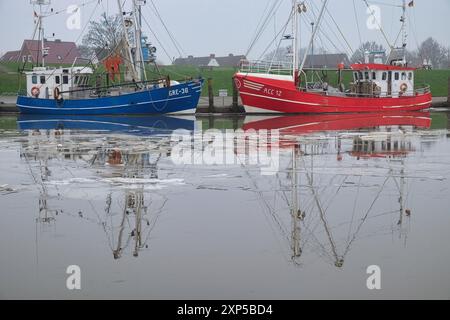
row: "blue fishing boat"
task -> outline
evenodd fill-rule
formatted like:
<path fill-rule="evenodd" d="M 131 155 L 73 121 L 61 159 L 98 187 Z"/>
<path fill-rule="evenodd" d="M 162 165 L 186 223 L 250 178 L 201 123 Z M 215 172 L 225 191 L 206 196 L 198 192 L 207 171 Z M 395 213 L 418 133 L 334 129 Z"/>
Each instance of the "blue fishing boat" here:
<path fill-rule="evenodd" d="M 159 73 L 154 80 L 147 77 L 148 65 L 154 63 L 157 71 L 155 52 L 156 48 L 147 43 L 141 29 L 142 11 L 145 2 L 133 0 L 131 8 L 124 8 L 124 2 L 118 0 L 117 5 L 122 25 L 118 43 L 102 60 L 106 73 L 94 72 L 100 68 L 90 60 L 87 65 L 77 66 L 77 59 L 68 67 L 53 67 L 45 66 L 45 58 L 49 53 L 45 47 L 43 22 L 46 17 L 40 9 L 40 14 L 35 13 L 37 20 L 35 34 L 38 29 L 40 41 L 37 49 L 41 58 L 41 66 L 32 69 L 24 72 L 26 79 L 26 92 L 20 92 L 17 99 L 17 106 L 22 114 L 57 115 L 105 115 L 170 114 L 194 114 L 201 95 L 204 80 L 200 78 L 196 79 L 186 78 L 180 81 L 174 81 L 168 76 Z M 42 6 L 47 5 L 50 1 L 35 0 L 36 4 Z"/>

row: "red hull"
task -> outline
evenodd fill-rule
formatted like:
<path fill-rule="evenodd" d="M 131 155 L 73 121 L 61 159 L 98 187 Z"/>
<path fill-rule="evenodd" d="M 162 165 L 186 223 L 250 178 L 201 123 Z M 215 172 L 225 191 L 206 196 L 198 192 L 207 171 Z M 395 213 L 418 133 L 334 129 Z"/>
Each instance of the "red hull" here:
<path fill-rule="evenodd" d="M 240 95 L 247 112 L 252 113 L 335 113 L 385 112 L 388 111 L 417 111 L 431 108 L 432 98 L 431 93 L 394 98 L 366 98 L 356 97 L 334 96 L 318 93 L 310 93 L 297 90 L 293 81 L 283 80 L 270 77 L 259 76 L 255 74 L 247 74 L 239 73 L 235 75 L 236 85 L 240 92 Z"/>

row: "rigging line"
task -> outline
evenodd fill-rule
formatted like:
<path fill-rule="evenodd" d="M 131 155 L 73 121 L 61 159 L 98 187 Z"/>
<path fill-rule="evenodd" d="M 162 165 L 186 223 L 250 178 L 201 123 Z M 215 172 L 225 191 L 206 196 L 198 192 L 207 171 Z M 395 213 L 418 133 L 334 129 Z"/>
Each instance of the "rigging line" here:
<path fill-rule="evenodd" d="M 328 51 L 331 51 L 327 45 L 325 45 L 325 43 L 322 38 L 323 35 L 325 38 L 337 52 L 341 51 L 337 46 L 330 38 L 322 29 L 323 28 L 319 28 L 318 33 L 316 36 L 320 42 L 323 48 Z M 312 19 L 307 21 L 305 18 L 303 21 L 307 27 L 311 22 L 315 20 Z M 305 53 L 308 54 L 309 54 L 309 52 Z M 343 50 L 347 51 L 346 49 Z"/>
<path fill-rule="evenodd" d="M 252 39 L 251 43 L 255 42 L 254 41 L 254 40 L 259 32 L 260 28 L 262 25 L 262 23 L 265 18 L 267 14 L 271 13 L 269 9 L 269 11 L 267 11 L 272 0 L 268 0 L 261 16 L 256 27 L 253 35 L 251 39 Z"/>
<path fill-rule="evenodd" d="M 255 188 L 255 192 L 258 196 L 260 200 L 259 203 L 261 207 L 267 209 L 262 211 L 268 211 L 272 219 L 281 231 L 282 237 L 284 236 L 290 246 L 290 236 L 289 236 L 275 210 L 272 208 L 270 206 L 264 198 L 262 191 L 259 190 L 257 184 L 251 176 L 248 170 L 247 170 L 244 161 L 243 163 L 241 159 L 238 155 L 238 159 L 240 163 L 242 168 L 244 168 L 245 173 Z M 276 235 L 276 233 L 269 219 L 267 214 L 264 215 L 267 221 L 268 219 L 268 224 L 273 233 Z M 278 237 L 275 238 L 279 241 Z"/>
<path fill-rule="evenodd" d="M 275 0 L 271 8 L 268 12 L 267 15 L 264 20 L 260 27 L 256 29 L 257 31 L 255 36 L 246 52 L 246 56 L 248 56 L 253 48 L 264 32 L 265 28 L 266 29 L 271 16 L 272 16 L 272 12 L 275 14 L 279 7 L 275 10 L 276 5 L 280 3 L 280 1 L 276 2 Z"/>
<path fill-rule="evenodd" d="M 350 240 L 351 235 L 351 231 L 353 228 L 353 224 L 356 211 L 357 204 L 360 192 L 361 186 L 362 176 L 360 176 L 359 179 L 357 193 L 355 197 L 355 199 L 352 212 L 352 216 L 351 220 L 348 234 L 347 238 L 347 242 L 351 241 Z"/>
<path fill-rule="evenodd" d="M 99 5 L 99 3 L 97 3 L 88 20 L 81 32 L 77 38 L 75 42 L 78 42 L 84 32 L 88 26 L 97 9 Z M 74 46 L 69 50 L 62 60 L 65 60 L 71 53 L 76 46 Z M 57 70 L 58 69 L 54 69 L 50 75 L 47 77 L 45 82 L 47 82 L 54 74 Z M 85 67 L 83 69 L 87 67 L 85 65 Z"/>
<path fill-rule="evenodd" d="M 179 43 L 175 38 L 168 28 L 162 17 L 159 12 L 153 0 L 150 0 L 151 3 L 154 10 L 155 14 L 160 21 L 170 38 L 174 45 L 180 56 L 181 58 L 183 55 L 184 51 Z"/>
<path fill-rule="evenodd" d="M 299 70 L 302 71 L 306 62 L 307 54 L 311 49 L 312 45 L 318 29 L 319 29 L 321 21 L 322 21 L 323 15 L 328 3 L 328 0 L 324 0 L 323 3 L 317 22 L 307 48 L 306 52 L 304 56 L 301 64 Z"/>
<path fill-rule="evenodd" d="M 337 22 L 331 14 L 328 9 L 329 8 L 325 8 L 325 10 L 326 14 L 330 17 L 337 29 L 340 35 L 340 37 L 338 36 L 331 26 L 329 22 L 325 19 L 324 20 L 329 29 L 333 34 L 340 44 L 341 45 L 343 46 L 345 51 L 351 55 L 353 55 L 354 51 L 349 42 L 342 31 Z M 322 32 L 332 44 L 335 48 L 335 49 L 339 51 L 340 50 L 336 47 L 331 39 L 327 37 L 326 33 L 322 30 L 321 26 L 318 31 L 318 32 Z M 318 10 L 313 1 L 311 1 L 312 7 L 312 13 L 314 17 L 314 21 L 316 17 L 315 10 Z M 345 41 L 344 45 L 340 40 L 341 37 Z M 351 49 L 348 52 L 347 49 Z"/>
<path fill-rule="evenodd" d="M 173 59 L 163 45 L 159 39 L 156 34 L 150 26 L 150 25 L 144 15 L 142 17 L 144 21 L 144 22 L 149 29 L 153 36 L 161 47 L 171 62 L 173 61 Z"/>
<path fill-rule="evenodd" d="M 380 24 L 380 23 L 375 15 L 373 10 L 370 10 L 370 6 L 367 1 L 368 0 L 363 0 L 365 3 L 367 7 L 370 11 L 370 13 L 374 19 L 377 25 L 377 26 L 382 34 L 384 38 L 384 39 L 392 51 L 393 47 L 394 48 L 391 44 L 384 30 Z"/>
<path fill-rule="evenodd" d="M 356 231 L 353 236 L 351 240 L 348 244 L 346 249 L 344 253 L 344 257 L 348 252 L 353 242 L 355 241 L 356 237 L 373 208 L 375 204 L 378 200 L 384 188 L 388 181 L 391 177 L 388 175 L 379 190 L 377 195 L 374 200 L 371 204 L 365 215 L 361 220 L 361 222 L 358 226 Z"/>
<path fill-rule="evenodd" d="M 402 5 L 399 5 L 382 2 L 376 1 L 370 1 L 371 4 L 375 4 L 387 6 L 394 7 L 400 7 L 401 9 Z"/>
<path fill-rule="evenodd" d="M 263 59 L 262 58 L 267 52 L 272 45 L 277 39 L 280 35 L 286 31 L 287 27 L 288 27 L 293 15 L 293 12 L 291 12 L 288 20 L 284 26 L 271 42 L 269 44 L 265 49 L 258 59 L 259 60 Z"/>
<path fill-rule="evenodd" d="M 362 39 L 361 32 L 359 24 L 359 21 L 357 13 L 356 4 L 355 0 L 353 0 L 353 5 L 355 18 L 358 34 L 360 47 L 362 44 Z"/>
<path fill-rule="evenodd" d="M 48 17 L 56 15 L 67 12 L 67 8 L 52 12 L 46 15 L 45 17 Z M 82 3 L 76 6 L 79 8 L 76 10 L 80 10 L 79 9 L 95 2 L 102 2 L 98 0 L 92 0 L 90 1 L 89 1 Z"/>
<path fill-rule="evenodd" d="M 282 1 L 278 0 L 276 0 L 273 4 L 267 15 L 256 36 L 253 40 L 251 44 L 246 53 L 246 56 L 248 56 L 254 47 L 257 42 L 261 37 L 267 27 L 270 20 L 270 19 L 275 12 L 277 12 L 282 3 Z M 278 36 L 279 35 L 275 36 L 278 37 Z"/>
<path fill-rule="evenodd" d="M 302 156 L 302 160 L 304 164 L 306 177 L 308 178 L 309 186 L 310 184 L 310 189 L 314 197 L 317 207 L 319 211 L 321 221 L 323 222 L 324 226 L 328 239 L 330 243 L 334 258 L 335 258 L 337 262 L 339 259 L 336 248 L 335 243 L 329 229 L 328 224 L 328 223 L 325 217 L 325 213 L 323 209 L 317 194 L 312 182 L 312 179 L 306 167 L 304 160 Z"/>

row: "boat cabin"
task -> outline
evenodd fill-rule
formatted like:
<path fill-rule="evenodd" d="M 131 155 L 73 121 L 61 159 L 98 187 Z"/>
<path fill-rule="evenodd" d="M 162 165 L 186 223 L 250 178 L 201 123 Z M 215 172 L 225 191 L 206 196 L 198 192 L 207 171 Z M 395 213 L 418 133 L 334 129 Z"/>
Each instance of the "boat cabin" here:
<path fill-rule="evenodd" d="M 415 69 L 413 68 L 380 64 L 354 64 L 350 67 L 353 71 L 353 81 L 350 85 L 351 94 L 362 97 L 392 97 L 397 98 L 403 96 L 414 96 L 414 73 Z"/>
<path fill-rule="evenodd" d="M 34 67 L 33 71 L 25 72 L 27 85 L 27 96 L 46 99 L 59 98 L 54 95 L 60 93 L 60 98 L 71 98 L 71 95 L 69 91 L 83 89 L 89 87 L 89 79 L 93 72 L 92 68 L 84 67 L 78 67 L 58 68 L 54 69 L 43 67 Z"/>

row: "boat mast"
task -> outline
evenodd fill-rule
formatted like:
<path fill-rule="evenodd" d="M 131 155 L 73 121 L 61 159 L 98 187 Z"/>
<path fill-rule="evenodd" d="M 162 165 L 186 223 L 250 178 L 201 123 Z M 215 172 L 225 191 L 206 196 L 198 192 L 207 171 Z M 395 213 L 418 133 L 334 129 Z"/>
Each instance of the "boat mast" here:
<path fill-rule="evenodd" d="M 35 16 L 37 16 L 38 20 L 38 26 L 40 42 L 41 62 L 41 66 L 45 68 L 45 34 L 44 32 L 43 17 L 44 19 L 42 7 L 44 5 L 49 5 L 51 4 L 51 0 L 32 0 L 31 4 L 38 5 L 39 7 L 39 15 L 37 15 L 35 11 Z M 38 59 L 39 57 L 39 50 L 38 52 Z M 36 62 L 39 64 L 39 61 Z"/>
<path fill-rule="evenodd" d="M 132 51 L 130 45 L 130 40 L 129 40 L 127 24 L 125 20 L 125 13 L 123 10 L 122 3 L 121 5 L 121 0 L 117 0 L 118 7 L 119 9 L 119 13 L 121 17 L 123 28 L 125 42 L 125 46 L 126 52 L 128 56 L 127 59 L 130 63 L 127 63 L 128 69 L 129 67 L 133 77 L 134 82 L 135 81 L 140 81 L 140 77 L 136 69 L 135 65 L 136 61 L 133 57 Z"/>
<path fill-rule="evenodd" d="M 292 74 L 294 81 L 296 81 L 296 77 L 298 73 L 298 62 L 299 58 L 298 53 L 298 15 L 297 4 L 297 0 L 292 0 L 293 19 L 292 24 L 292 33 L 293 37 L 292 41 L 293 55 L 293 59 Z"/>
<path fill-rule="evenodd" d="M 135 23 L 135 37 L 136 45 L 135 60 L 136 68 L 138 71 L 140 82 L 143 79 L 147 80 L 143 55 L 142 48 L 142 7 L 145 3 L 141 0 L 133 0 L 133 11 Z"/>
<path fill-rule="evenodd" d="M 408 35 L 407 30 L 407 22 L 406 13 L 407 7 L 406 0 L 403 0 L 402 9 L 402 15 L 401 19 L 402 25 L 402 44 L 403 60 L 403 64 L 406 65 L 406 51 Z"/>

